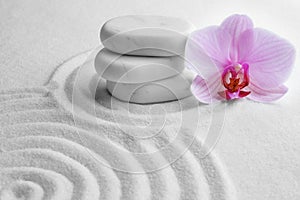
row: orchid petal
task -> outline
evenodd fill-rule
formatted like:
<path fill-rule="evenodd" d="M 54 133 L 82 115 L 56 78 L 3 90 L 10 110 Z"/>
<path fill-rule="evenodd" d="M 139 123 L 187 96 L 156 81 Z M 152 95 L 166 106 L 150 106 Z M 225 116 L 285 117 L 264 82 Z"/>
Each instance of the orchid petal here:
<path fill-rule="evenodd" d="M 225 31 L 214 26 L 210 27 L 204 29 L 193 32 L 189 37 L 186 44 L 185 53 L 186 63 L 187 67 L 191 69 L 198 74 L 205 78 L 205 79 L 220 71 L 222 71 L 224 66 L 228 65 L 228 60 L 230 40 L 230 35 Z"/>
<path fill-rule="evenodd" d="M 240 15 L 236 14 L 228 17 L 222 22 L 220 26 L 228 32 L 229 32 L 232 37 L 237 40 L 238 40 L 239 37 L 241 33 L 248 29 L 252 29 L 253 27 L 253 23 L 251 19 L 248 16 L 244 15 Z"/>
<path fill-rule="evenodd" d="M 238 54 L 238 63 L 245 63 L 247 60 L 247 56 L 249 56 L 249 52 L 253 50 L 252 49 L 254 45 L 254 33 L 253 29 L 249 29 L 245 31 L 240 35 L 238 42 L 237 50 Z"/>
<path fill-rule="evenodd" d="M 228 32 L 231 36 L 231 40 L 230 57 L 233 62 L 236 62 L 237 60 L 237 47 L 239 38 L 241 34 L 245 31 L 249 29 L 253 29 L 253 23 L 251 19 L 248 16 L 244 15 L 239 15 L 235 14 L 237 15 L 232 15 L 225 19 L 222 23 L 220 27 Z"/>
<path fill-rule="evenodd" d="M 249 94 L 248 98 L 255 101 L 268 103 L 279 99 L 285 95 L 287 93 L 288 89 L 286 86 L 282 85 L 279 86 L 275 88 L 269 89 L 263 89 L 253 84 L 252 83 L 249 87 L 251 91 L 250 96 Z"/>
<path fill-rule="evenodd" d="M 274 88 L 278 86 L 283 84 L 288 78 L 292 70 L 292 66 L 294 62 L 295 58 L 295 50 L 293 46 L 287 41 L 264 29 L 255 28 L 255 29 L 246 31 L 240 36 L 239 43 L 239 61 L 248 63 L 250 67 L 249 74 L 250 72 L 251 81 L 258 85 L 262 88 Z"/>
<path fill-rule="evenodd" d="M 214 79 L 205 80 L 201 77 L 200 76 L 196 76 L 192 83 L 191 88 L 191 90 L 193 94 L 199 101 L 203 103 L 208 104 L 218 101 L 220 101 L 223 99 L 222 98 L 219 94 L 220 89 L 221 91 L 222 85 L 221 87 L 221 82 L 218 77 L 218 75 L 216 75 L 215 74 Z"/>

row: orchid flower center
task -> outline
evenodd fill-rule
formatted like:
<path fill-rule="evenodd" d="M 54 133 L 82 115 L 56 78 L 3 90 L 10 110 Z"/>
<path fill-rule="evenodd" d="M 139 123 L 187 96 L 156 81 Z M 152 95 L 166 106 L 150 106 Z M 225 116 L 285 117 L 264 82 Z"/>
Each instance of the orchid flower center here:
<path fill-rule="evenodd" d="M 250 94 L 250 91 L 243 91 L 244 88 L 249 85 L 249 80 L 250 82 L 249 75 L 249 65 L 245 63 L 246 64 L 240 64 L 230 65 L 225 68 L 222 74 L 222 81 L 224 88 L 225 86 L 225 91 L 224 91 L 219 94 L 228 100 L 239 98 L 242 98 Z"/>

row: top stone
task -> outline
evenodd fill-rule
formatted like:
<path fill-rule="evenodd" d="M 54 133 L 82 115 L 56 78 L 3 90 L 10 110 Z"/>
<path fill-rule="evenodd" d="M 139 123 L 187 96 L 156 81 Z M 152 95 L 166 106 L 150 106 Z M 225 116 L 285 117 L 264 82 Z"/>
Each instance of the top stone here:
<path fill-rule="evenodd" d="M 116 53 L 132 55 L 151 56 L 164 56 L 183 55 L 184 53 L 185 45 L 188 34 L 193 31 L 193 25 L 186 21 L 180 18 L 160 16 L 140 15 L 131 15 L 127 16 L 123 16 L 114 18 L 108 21 L 102 26 L 100 34 L 101 41 L 106 48 Z"/>

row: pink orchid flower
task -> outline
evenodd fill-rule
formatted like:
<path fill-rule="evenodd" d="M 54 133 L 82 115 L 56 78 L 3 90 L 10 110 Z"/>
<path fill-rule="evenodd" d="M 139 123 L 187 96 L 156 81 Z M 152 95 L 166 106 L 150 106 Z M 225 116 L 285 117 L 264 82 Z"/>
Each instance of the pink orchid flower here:
<path fill-rule="evenodd" d="M 232 15 L 223 21 L 220 26 L 214 26 L 193 32 L 189 37 L 186 46 L 185 55 L 187 62 L 187 67 L 198 74 L 193 81 L 191 88 L 193 94 L 200 102 L 207 103 L 211 103 L 217 101 L 237 99 L 245 97 L 260 102 L 270 102 L 280 98 L 289 90 L 283 84 L 288 78 L 291 72 L 295 57 L 295 50 L 293 46 L 285 40 L 266 30 L 259 28 L 254 28 L 251 19 L 244 15 Z"/>

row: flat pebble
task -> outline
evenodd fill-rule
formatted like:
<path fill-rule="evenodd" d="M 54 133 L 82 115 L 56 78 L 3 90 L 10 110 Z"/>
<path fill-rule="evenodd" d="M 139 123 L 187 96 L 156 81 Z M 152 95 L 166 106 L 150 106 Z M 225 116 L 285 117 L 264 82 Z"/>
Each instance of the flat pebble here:
<path fill-rule="evenodd" d="M 100 37 L 101 41 L 106 48 L 114 52 L 122 54 L 149 56 L 162 56 L 183 55 L 188 34 L 194 30 L 194 26 L 186 20 L 174 17 L 159 16 L 141 15 L 130 15 L 126 16 L 120 16 L 107 21 L 102 27 L 100 33 Z"/>
<path fill-rule="evenodd" d="M 184 67 L 184 60 L 181 56 L 161 57 L 152 57 L 134 56 L 122 55 L 114 53 L 104 48 L 97 55 L 95 59 L 95 68 L 98 74 L 105 79 L 113 82 L 132 83 L 141 83 L 160 80 L 177 75 L 183 71 Z"/>
<path fill-rule="evenodd" d="M 180 99 L 191 96 L 190 88 L 192 80 L 193 80 L 194 74 L 188 70 L 184 70 L 183 72 L 178 75 L 165 79 L 146 83 L 136 84 L 118 83 L 110 81 L 107 81 L 106 86 L 108 91 L 115 97 L 123 101 L 134 103 L 144 104 L 155 103 L 170 101 Z"/>

